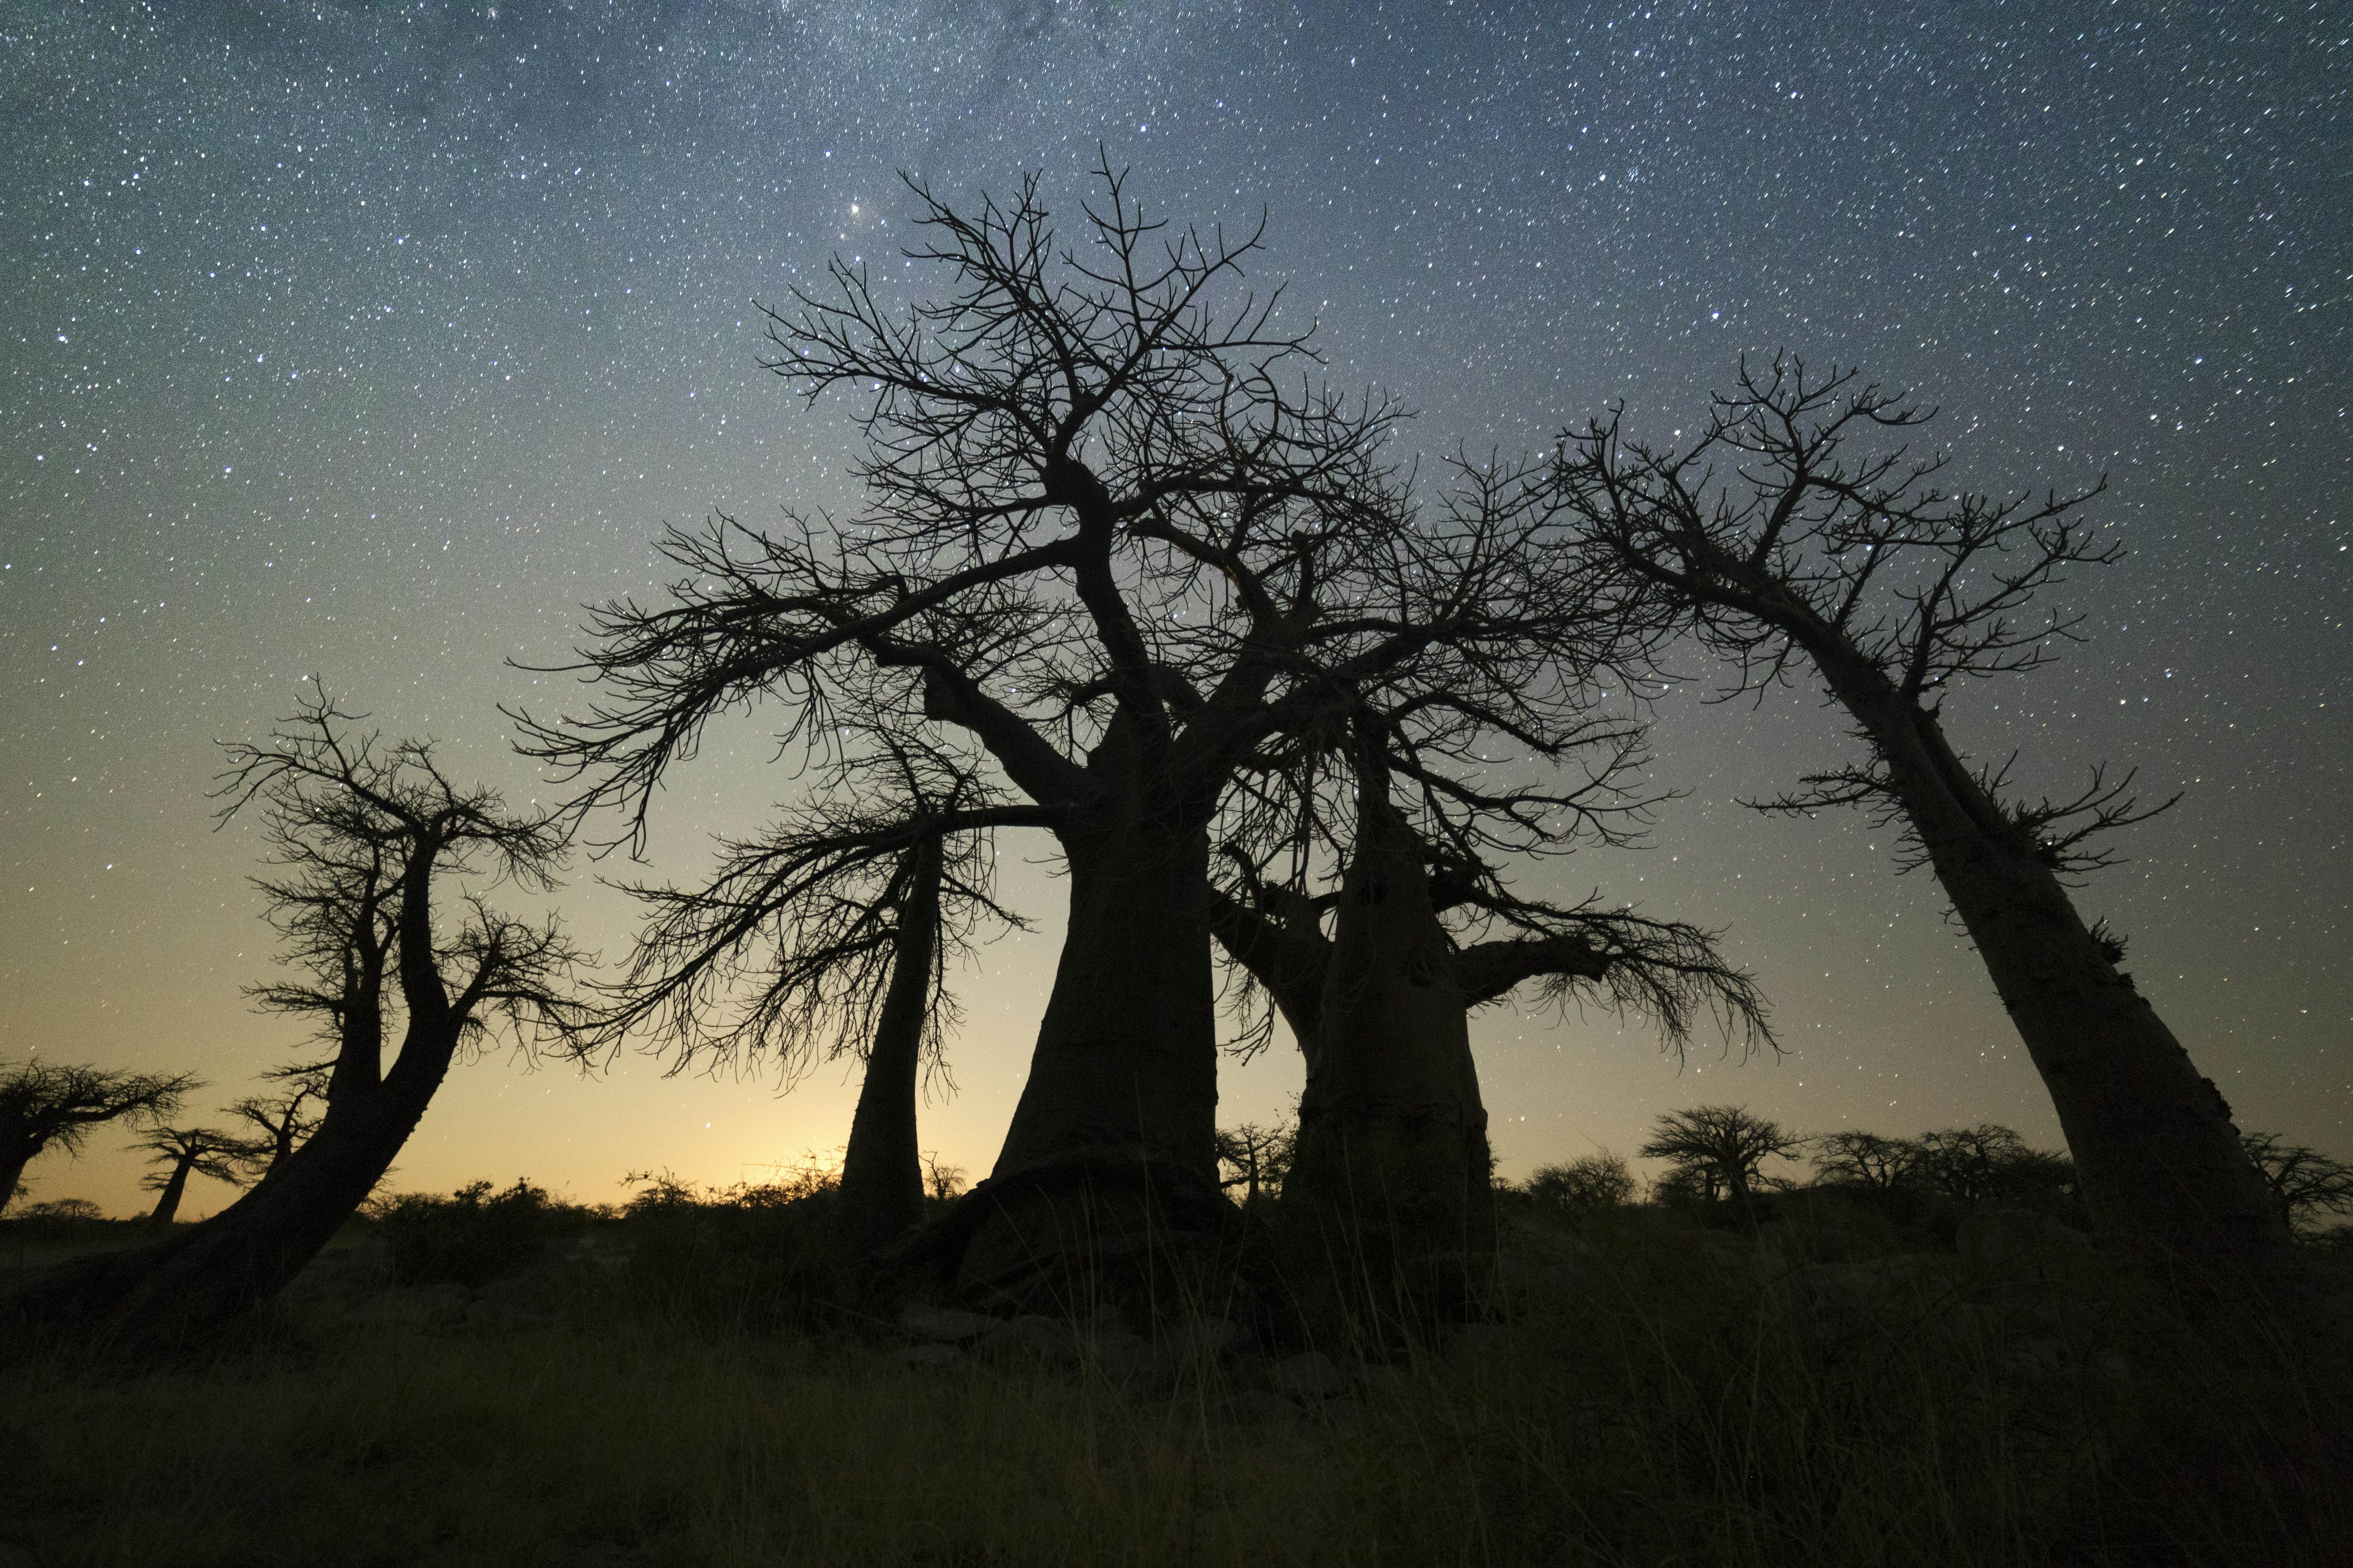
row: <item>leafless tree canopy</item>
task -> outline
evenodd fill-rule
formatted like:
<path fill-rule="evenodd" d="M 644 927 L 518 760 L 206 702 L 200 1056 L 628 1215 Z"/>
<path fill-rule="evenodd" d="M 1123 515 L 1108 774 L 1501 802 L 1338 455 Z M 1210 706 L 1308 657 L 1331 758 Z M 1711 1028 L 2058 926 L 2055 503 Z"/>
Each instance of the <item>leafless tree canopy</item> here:
<path fill-rule="evenodd" d="M 1844 1131 L 1816 1137 L 1812 1160 L 1818 1175 L 1825 1181 L 1857 1185 L 1884 1192 L 1901 1187 L 1916 1165 L 1920 1151 L 1915 1143 L 1860 1131 Z"/>
<path fill-rule="evenodd" d="M 2324 1215 L 2353 1213 L 2353 1166 L 2272 1133 L 2251 1132 L 2244 1135 L 2244 1144 L 2277 1203 L 2284 1219 L 2296 1231 L 2308 1233 Z"/>
<path fill-rule="evenodd" d="M 282 1086 L 278 1093 L 245 1097 L 228 1107 L 229 1114 L 248 1127 L 255 1152 L 248 1165 L 255 1176 L 266 1173 L 290 1154 L 295 1147 L 315 1131 L 323 1110 L 332 1063 L 296 1063 L 272 1070 L 264 1076 Z"/>
<path fill-rule="evenodd" d="M 1714 934 L 1691 923 L 1654 918 L 1595 893 L 1570 904 L 1531 899 L 1512 888 L 1490 863 L 1431 850 L 1431 898 L 1460 957 L 1468 1004 L 1477 1009 L 1513 996 L 1566 1017 L 1593 1008 L 1614 1016 L 1647 1018 L 1671 1050 L 1683 1051 L 1703 1026 L 1712 1026 L 1728 1044 L 1775 1048 L 1767 1002 L 1752 976 L 1722 955 Z M 1271 1043 L 1278 1009 L 1256 963 L 1271 974 L 1286 965 L 1304 971 L 1328 952 L 1327 920 L 1336 891 L 1306 892 L 1304 866 L 1335 865 L 1345 847 L 1337 844 L 1317 860 L 1292 859 L 1288 881 L 1270 879 L 1239 843 L 1228 844 L 1218 904 L 1219 931 L 1233 963 L 1227 977 L 1225 1006 L 1236 1027 L 1229 1050 L 1247 1060 Z"/>
<path fill-rule="evenodd" d="M 386 1028 L 402 1011 L 429 1029 L 451 1026 L 460 1047 L 478 1044 L 497 1019 L 508 1020 L 524 1040 L 577 1026 L 578 1005 L 561 988 L 578 955 L 551 917 L 535 923 L 498 913 L 486 896 L 503 883 L 532 893 L 552 890 L 566 848 L 563 826 L 546 813 L 512 814 L 494 790 L 451 782 L 421 740 L 385 744 L 318 691 L 266 742 L 235 744 L 217 795 L 223 819 L 259 805 L 271 847 L 272 874 L 259 879 L 289 963 L 305 976 L 249 988 L 263 1008 L 317 1018 L 322 1040 L 334 1050 L 329 1096 L 380 1079 Z"/>
<path fill-rule="evenodd" d="M 192 1074 L 142 1074 L 100 1068 L 33 1060 L 0 1068 L 0 1210 L 14 1197 L 22 1171 L 32 1159 L 49 1150 L 78 1154 L 94 1127 L 121 1119 L 140 1125 L 175 1114 L 186 1094 L 200 1086 Z"/>
<path fill-rule="evenodd" d="M 1722 1191 L 1736 1200 L 1746 1201 L 1763 1182 L 1762 1168 L 1767 1159 L 1791 1157 L 1807 1141 L 1767 1119 L 1758 1117 L 1740 1107 L 1718 1105 L 1664 1114 L 1656 1119 L 1656 1133 L 1637 1149 L 1641 1157 L 1667 1160 L 1676 1173 L 1702 1178 L 1708 1196 Z"/>
<path fill-rule="evenodd" d="M 1037 824 L 1036 808 L 1008 804 L 970 759 L 926 744 L 920 736 L 875 733 L 867 747 L 843 755 L 836 771 L 844 787 L 819 791 L 757 838 L 722 840 L 717 870 L 701 888 L 631 884 L 650 914 L 623 981 L 605 988 L 609 1000 L 589 1041 L 611 1041 L 638 1027 L 674 1048 L 673 1070 L 765 1058 L 792 1076 L 816 1059 L 867 1047 L 891 978 L 896 921 L 913 864 L 906 851 L 926 838 L 941 843 L 941 939 L 933 944 L 923 1043 L 926 1058 L 941 1071 L 940 1042 L 960 1016 L 946 984 L 949 961 L 996 932 L 1029 925 L 994 895 L 997 829 Z"/>
<path fill-rule="evenodd" d="M 1430 749 L 1461 750 L 1476 726 L 1536 725 L 1561 664 L 1586 665 L 1582 617 L 1532 542 L 1546 521 L 1541 475 L 1461 467 L 1461 484 L 1436 510 L 1418 514 L 1381 448 L 1398 411 L 1379 399 L 1347 400 L 1316 382 L 1307 330 L 1282 322 L 1280 292 L 1247 292 L 1241 276 L 1261 235 L 1174 230 L 1140 212 L 1107 168 L 1071 246 L 1060 240 L 1032 180 L 1011 205 L 961 213 L 915 184 L 926 244 L 909 254 L 950 280 L 944 298 L 895 310 L 870 275 L 836 260 L 830 292 L 803 292 L 770 313 L 775 370 L 816 397 L 850 397 L 869 435 L 869 505 L 848 521 L 797 519 L 755 532 L 725 519 L 703 532 L 672 531 L 662 548 L 681 571 L 666 608 L 616 602 L 596 613 L 578 671 L 596 679 L 601 698 L 577 719 L 523 725 L 534 752 L 577 771 L 589 801 L 621 801 L 640 841 L 651 787 L 716 715 L 780 698 L 785 745 L 827 753 L 842 730 L 926 717 L 963 727 L 988 749 L 1017 791 L 1047 809 L 1086 793 L 1082 764 L 1116 713 L 1190 795 L 1211 795 L 1265 737 L 1310 724 L 1335 691 L 1418 690 Z"/>
<path fill-rule="evenodd" d="M 1951 682 L 2030 671 L 2053 658 L 2053 644 L 2073 639 L 2081 617 L 2051 609 L 2048 595 L 2077 567 L 2116 563 L 2123 547 L 2082 510 L 2105 489 L 1997 497 L 1941 488 L 1942 453 L 1915 454 L 1904 444 L 1869 451 L 1869 437 L 1922 426 L 1935 413 L 1846 369 L 1811 376 L 1801 360 L 1778 358 L 1762 374 L 1743 363 L 1733 393 L 1716 395 L 1700 436 L 1686 447 L 1659 447 L 1625 434 L 1620 411 L 1567 437 L 1556 469 L 1566 517 L 1636 579 L 1672 593 L 1707 645 L 1730 660 L 1739 691 L 1789 679 L 1793 656 L 1827 677 L 1860 665 L 1884 679 L 1894 701 L 1922 708 L 1931 721 Z M 2005 799 L 2009 761 L 1978 771 L 1974 789 L 1998 816 L 1984 829 L 2024 839 L 2054 868 L 2085 870 L 2109 862 L 2088 840 L 2153 814 L 2130 796 L 2130 781 L 2096 769 L 2085 788 L 2068 799 Z M 1804 811 L 1861 804 L 1910 832 L 1876 737 L 1871 763 L 1807 776 L 1803 791 L 1763 804 L 1775 810 Z"/>

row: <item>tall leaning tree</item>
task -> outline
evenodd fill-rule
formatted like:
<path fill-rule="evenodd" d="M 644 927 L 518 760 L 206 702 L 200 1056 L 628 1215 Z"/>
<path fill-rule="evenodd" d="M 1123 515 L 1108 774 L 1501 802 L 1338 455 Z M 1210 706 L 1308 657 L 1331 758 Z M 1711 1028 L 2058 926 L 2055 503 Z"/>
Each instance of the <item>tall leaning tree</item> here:
<path fill-rule="evenodd" d="M 2037 668 L 2076 624 L 2046 602 L 2073 568 L 2114 563 L 2122 548 L 2090 523 L 2083 507 L 2099 491 L 2001 499 L 1940 488 L 1941 455 L 1908 456 L 1899 438 L 1930 416 L 1909 399 L 1841 371 L 1815 377 L 1797 360 L 1777 360 L 1766 374 L 1744 364 L 1733 393 L 1715 396 L 1699 437 L 1683 447 L 1648 445 L 1624 433 L 1621 410 L 1564 438 L 1556 470 L 1561 500 L 1580 543 L 1682 606 L 1701 642 L 1731 662 L 1741 689 L 1757 689 L 1805 668 L 1820 680 L 1866 748 L 1865 761 L 1806 777 L 1803 791 L 1767 805 L 1802 814 L 1852 804 L 1903 830 L 1910 863 L 1928 866 L 1962 921 L 2051 1096 L 2074 1160 L 2097 1238 L 2114 1252 L 2208 1285 L 2274 1275 L 2285 1262 L 2289 1237 L 2232 1123 L 2232 1110 L 2120 964 L 2123 943 L 2076 910 L 2077 877 L 2111 861 L 2099 837 L 2149 815 L 2102 770 L 2071 800 L 2029 799 L 2004 786 L 2007 765 L 1972 766 L 1944 733 L 1941 708 L 1965 683 Z M 1900 437 L 1890 450 L 1863 451 L 1859 445 L 1889 431 Z"/>
<path fill-rule="evenodd" d="M 1025 1084 L 993 1175 L 967 1202 L 987 1211 L 961 1254 L 968 1286 L 1029 1276 L 1113 1233 L 1168 1239 L 1227 1224 L 1215 1163 L 1216 1033 L 1208 925 L 1209 826 L 1236 768 L 1320 695 L 1324 673 L 1356 689 L 1407 679 L 1435 646 L 1520 638 L 1536 611 L 1518 540 L 1430 524 L 1412 516 L 1381 447 L 1395 411 L 1334 395 L 1314 380 L 1306 331 L 1280 319 L 1278 298 L 1239 287 L 1260 235 L 1172 229 L 1145 216 L 1106 167 L 1069 241 L 1060 238 L 1033 180 L 1011 202 L 956 209 L 919 186 L 913 268 L 881 280 L 837 258 L 828 286 L 771 313 L 772 368 L 813 398 L 837 397 L 864 432 L 866 503 L 853 517 L 669 535 L 662 548 L 682 573 L 665 605 L 609 604 L 596 611 L 580 666 L 598 697 L 579 717 L 522 723 L 529 750 L 581 774 L 585 802 L 621 802 L 637 834 L 660 779 L 716 717 L 765 703 L 782 715 L 786 748 L 824 750 L 843 704 L 867 723 L 945 726 L 986 750 L 1029 826 L 1049 833 L 1069 876 L 1069 930 Z M 931 300 L 894 307 L 896 279 L 928 275 L 944 286 Z M 1091 1191 L 1121 1212 L 1075 1223 L 1071 1198 Z"/>
<path fill-rule="evenodd" d="M 384 744 L 319 694 L 264 741 L 233 746 L 219 794 L 224 819 L 258 806 L 272 849 L 273 874 L 258 880 L 297 977 L 254 989 L 262 1007 L 316 1021 L 328 1055 L 325 1111 L 313 1131 L 228 1208 L 149 1246 L 77 1261 L 30 1280 L 0 1306 L 23 1320 L 106 1323 L 136 1338 L 168 1340 L 203 1332 L 274 1294 L 311 1261 L 384 1176 L 452 1067 L 503 1026 L 526 1046 L 543 1030 L 570 1031 L 581 1015 L 564 987 L 576 954 L 552 918 L 533 922 L 498 912 L 488 896 L 503 883 L 531 893 L 550 890 L 566 847 L 562 826 L 541 811 L 513 812 L 489 788 L 458 784 L 444 773 L 425 741 Z"/>

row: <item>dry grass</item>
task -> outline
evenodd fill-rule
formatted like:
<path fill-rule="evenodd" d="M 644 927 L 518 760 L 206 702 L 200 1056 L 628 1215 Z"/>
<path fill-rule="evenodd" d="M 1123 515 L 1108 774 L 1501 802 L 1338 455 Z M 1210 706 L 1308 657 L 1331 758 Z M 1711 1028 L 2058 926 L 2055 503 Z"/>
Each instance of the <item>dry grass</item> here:
<path fill-rule="evenodd" d="M 1392 1563 L 1820 1564 L 2326 1563 L 2353 1533 L 2353 1510 L 2293 1477 L 2305 1390 L 2171 1348 L 2146 1301 L 2089 1264 L 2031 1289 L 1978 1276 L 1948 1255 L 1874 1296 L 1866 1320 L 1778 1286 L 1670 1216 L 1636 1213 L 1582 1240 L 1534 1226 L 1520 1236 L 1501 1321 L 1398 1345 L 1343 1399 L 1282 1405 L 1263 1392 L 1265 1364 L 1249 1357 L 1137 1392 L 1088 1364 L 1056 1373 L 975 1364 L 909 1368 L 887 1332 L 733 1331 L 642 1279 L 565 1276 L 557 1325 L 516 1329 L 290 1318 L 204 1360 L 146 1368 L 37 1356 L 0 1373 L 1 1540 L 22 1541 L 44 1564 L 847 1564 Z M 1806 1236 L 1785 1239 L 1779 1271 L 1805 1267 Z"/>

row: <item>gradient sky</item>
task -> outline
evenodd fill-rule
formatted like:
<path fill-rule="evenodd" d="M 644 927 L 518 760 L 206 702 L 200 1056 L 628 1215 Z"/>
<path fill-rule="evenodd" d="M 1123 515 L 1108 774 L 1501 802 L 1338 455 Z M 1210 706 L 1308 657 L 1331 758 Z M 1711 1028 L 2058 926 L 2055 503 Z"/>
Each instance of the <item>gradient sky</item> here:
<path fill-rule="evenodd" d="M 659 524 L 851 503 L 849 434 L 757 369 L 757 312 L 839 252 L 896 268 L 912 172 L 956 199 L 1042 171 L 1050 199 L 1072 208 L 1100 143 L 1149 205 L 1183 221 L 1271 222 L 1261 278 L 1287 278 L 1340 385 L 1379 384 L 1419 411 L 1405 447 L 1528 450 L 1620 398 L 1643 432 L 1686 429 L 1741 355 L 1787 348 L 1919 389 L 1973 489 L 2112 482 L 2098 509 L 2133 553 L 2067 586 L 2091 641 L 2033 678 L 1954 695 L 1947 727 L 2054 793 L 2108 758 L 2182 801 L 2081 897 L 2133 939 L 2129 968 L 2249 1126 L 2353 1155 L 2353 982 L 2345 955 L 2353 812 L 2348 303 L 2353 289 L 2353 29 L 2337 6 L 2295 5 L 1221 5 L 1180 1 L 154 5 L 0 3 L 0 1053 L 205 1073 L 207 1110 L 299 1048 L 299 1029 L 249 1013 L 239 989 L 272 973 L 250 826 L 211 830 L 215 741 L 261 734 L 314 673 L 390 731 L 438 736 L 455 772 L 542 793 L 506 745 L 499 703 L 558 707 L 571 693 L 508 664 L 561 659 L 586 600 L 656 588 Z M 1845 751 L 1811 691 L 1709 708 L 1703 679 L 1663 707 L 1653 777 L 1683 791 L 1641 853 L 1585 854 L 1533 882 L 1715 925 L 1771 995 L 1785 1055 L 1674 1061 L 1639 1026 L 1482 1014 L 1475 1036 L 1504 1170 L 1634 1142 L 1660 1110 L 1735 1100 L 1808 1131 L 2001 1121 L 2055 1144 L 2056 1122 L 1986 980 L 1924 875 L 1902 879 L 1862 819 L 1762 820 L 1736 805 Z M 855 1089 L 837 1066 L 798 1083 L 672 1077 L 639 1058 L 592 1078 L 493 1056 L 454 1073 L 396 1175 L 409 1189 L 525 1174 L 583 1201 L 614 1201 L 632 1168 L 724 1183 L 842 1142 Z M 987 951 L 924 1143 L 984 1173 L 1018 1093 L 1059 933 L 1058 886 L 1039 868 L 1008 882 L 1042 930 Z M 714 831 L 749 831 L 785 792 L 754 722 L 676 774 L 652 842 L 653 875 L 692 876 Z M 34 1196 L 139 1205 L 136 1162 L 105 1136 L 78 1163 L 37 1163 Z M 1221 1120 L 1270 1119 L 1299 1085 L 1295 1052 L 1226 1073 Z M 562 903 L 590 945 L 625 952 L 629 912 L 585 864 Z"/>

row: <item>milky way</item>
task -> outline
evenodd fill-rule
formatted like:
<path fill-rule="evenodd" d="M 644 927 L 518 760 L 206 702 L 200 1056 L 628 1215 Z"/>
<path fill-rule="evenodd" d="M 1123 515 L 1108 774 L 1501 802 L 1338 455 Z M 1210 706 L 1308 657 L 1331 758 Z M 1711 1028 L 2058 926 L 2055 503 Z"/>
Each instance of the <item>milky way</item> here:
<path fill-rule="evenodd" d="M 958 200 L 1039 171 L 1050 202 L 1072 210 L 1100 148 L 1150 205 L 1185 222 L 1270 225 L 1260 279 L 1288 282 L 1283 320 L 1314 321 L 1335 386 L 1380 385 L 1419 412 L 1403 439 L 1414 453 L 1526 451 L 1622 398 L 1632 426 L 1671 439 L 1744 354 L 1788 349 L 1921 391 L 1964 483 L 1995 490 L 2111 481 L 2099 510 L 2132 554 L 2064 589 L 2088 641 L 2035 677 L 1951 699 L 1955 734 L 2055 794 L 2108 758 L 2180 806 L 2140 830 L 2082 900 L 2131 937 L 2135 974 L 2250 1125 L 2353 1153 L 2353 972 L 2339 948 L 2348 901 L 2348 295 L 2353 279 L 2348 28 L 2324 6 L 1225 5 L 1009 4 L 0 7 L 0 195 L 5 356 L 0 366 L 0 1053 L 203 1069 L 224 1102 L 300 1041 L 239 994 L 271 972 L 249 826 L 207 831 L 214 741 L 261 732 L 314 674 L 390 731 L 438 735 L 456 766 L 527 797 L 544 790 L 506 750 L 499 704 L 565 705 L 555 677 L 586 600 L 660 591 L 649 544 L 662 522 L 852 506 L 850 432 L 757 369 L 759 314 L 839 252 L 912 291 L 902 173 Z M 1659 1110 L 1736 1099 L 1809 1130 L 2003 1121 L 2048 1143 L 2056 1127 L 1982 974 L 1924 878 L 1899 879 L 1866 820 L 1764 821 L 1739 807 L 1848 745 L 1810 690 L 1715 708 L 1691 656 L 1656 734 L 1655 782 L 1683 790 L 1641 854 L 1582 855 L 1537 881 L 1718 926 L 1776 1002 L 1782 1058 L 1667 1059 L 1638 1023 L 1485 1015 L 1481 1064 L 1506 1168 L 1634 1140 Z M 671 1079 L 629 1057 L 595 1079 L 492 1058 L 456 1075 L 396 1178 L 415 1187 L 523 1173 L 601 1202 L 632 1166 L 723 1181 L 843 1137 L 848 1095 L 835 1069 L 797 1086 Z M 925 1138 L 954 1162 L 985 1168 L 1019 1083 L 1052 950 L 1059 889 L 1042 865 L 1013 883 L 1046 929 L 990 951 Z M 691 875 L 712 831 L 750 829 L 786 793 L 755 721 L 720 738 L 662 802 L 650 875 Z M 582 865 L 565 909 L 610 960 L 628 942 L 612 863 Z M 34 1166 L 37 1194 L 135 1203 L 128 1155 Z M 1226 1118 L 1266 1115 L 1297 1085 L 1295 1063 L 1273 1058 L 1228 1076 Z"/>

